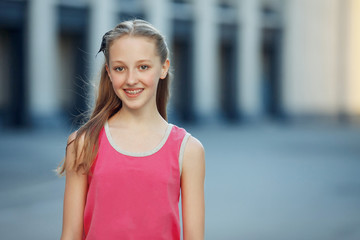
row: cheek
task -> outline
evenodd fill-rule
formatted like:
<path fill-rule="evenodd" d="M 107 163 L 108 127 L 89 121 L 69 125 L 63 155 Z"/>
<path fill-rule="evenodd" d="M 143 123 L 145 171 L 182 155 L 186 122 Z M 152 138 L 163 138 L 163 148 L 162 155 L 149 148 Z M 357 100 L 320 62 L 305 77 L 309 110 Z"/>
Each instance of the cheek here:
<path fill-rule="evenodd" d="M 112 83 L 112 88 L 114 92 L 120 100 L 122 98 L 121 94 L 123 86 L 124 85 L 120 83 L 120 81 L 113 80 L 111 83 Z"/>
<path fill-rule="evenodd" d="M 122 78 L 118 76 L 114 77 L 113 75 L 112 79 L 111 83 L 112 83 L 113 88 L 118 89 L 118 88 L 122 88 L 122 86 L 124 83 L 124 79 L 122 79 Z"/>
<path fill-rule="evenodd" d="M 122 84 L 118 81 L 112 81 L 112 85 L 114 89 L 118 89 L 121 88 Z"/>
<path fill-rule="evenodd" d="M 156 72 L 152 73 L 148 76 L 147 84 L 150 86 L 156 86 L 158 83 L 160 75 Z"/>

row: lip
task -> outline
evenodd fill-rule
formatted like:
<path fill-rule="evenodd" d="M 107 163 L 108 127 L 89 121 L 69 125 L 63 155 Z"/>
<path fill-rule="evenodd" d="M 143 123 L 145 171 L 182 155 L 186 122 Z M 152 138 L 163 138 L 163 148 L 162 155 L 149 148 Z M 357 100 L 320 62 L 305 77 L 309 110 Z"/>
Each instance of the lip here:
<path fill-rule="evenodd" d="M 138 96 L 142 93 L 144 89 L 142 88 L 125 88 L 127 89 L 123 89 L 125 93 L 128 96 L 126 97 L 133 98 L 134 98 Z"/>

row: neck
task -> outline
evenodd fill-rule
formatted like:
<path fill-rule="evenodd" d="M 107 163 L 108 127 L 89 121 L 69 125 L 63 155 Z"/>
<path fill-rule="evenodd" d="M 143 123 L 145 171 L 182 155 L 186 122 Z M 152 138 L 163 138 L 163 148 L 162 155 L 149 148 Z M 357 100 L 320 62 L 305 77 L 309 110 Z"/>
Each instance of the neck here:
<path fill-rule="evenodd" d="M 113 121 L 117 123 L 124 127 L 131 128 L 137 128 L 135 129 L 143 128 L 147 128 L 162 125 L 167 125 L 167 123 L 162 117 L 158 111 L 156 105 L 155 108 L 150 109 L 136 110 L 127 109 L 126 107 L 122 107 L 113 117 Z"/>

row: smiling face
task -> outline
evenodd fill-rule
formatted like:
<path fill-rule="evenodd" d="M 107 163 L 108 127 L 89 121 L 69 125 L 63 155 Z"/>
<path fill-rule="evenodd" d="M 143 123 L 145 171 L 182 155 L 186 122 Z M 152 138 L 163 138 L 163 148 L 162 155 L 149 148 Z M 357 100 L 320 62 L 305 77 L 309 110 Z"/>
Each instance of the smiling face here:
<path fill-rule="evenodd" d="M 123 36 L 113 42 L 109 49 L 109 61 L 106 68 L 114 90 L 116 94 L 121 100 L 123 104 L 123 108 L 130 110 L 137 110 L 145 108 L 156 108 L 156 93 L 159 80 L 165 78 L 169 67 L 169 60 L 167 60 L 162 64 L 156 50 L 154 40 L 145 37 Z"/>

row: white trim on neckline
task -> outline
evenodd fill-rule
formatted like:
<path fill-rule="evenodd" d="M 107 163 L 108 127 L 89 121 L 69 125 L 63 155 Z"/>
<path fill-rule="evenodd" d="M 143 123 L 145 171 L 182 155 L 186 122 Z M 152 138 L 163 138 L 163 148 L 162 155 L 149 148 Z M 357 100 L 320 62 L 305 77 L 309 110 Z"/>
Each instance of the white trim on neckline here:
<path fill-rule="evenodd" d="M 151 150 L 144 152 L 137 153 L 135 152 L 130 152 L 123 150 L 118 146 L 115 143 L 111 135 L 108 123 L 108 121 L 106 121 L 104 127 L 106 136 L 110 144 L 115 150 L 124 155 L 135 157 L 142 157 L 149 156 L 157 152 L 163 147 L 167 140 L 171 132 L 173 126 L 172 124 L 168 124 L 165 134 L 161 141 L 156 147 Z"/>

